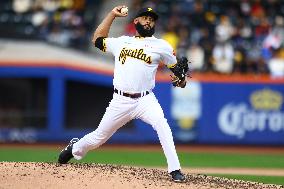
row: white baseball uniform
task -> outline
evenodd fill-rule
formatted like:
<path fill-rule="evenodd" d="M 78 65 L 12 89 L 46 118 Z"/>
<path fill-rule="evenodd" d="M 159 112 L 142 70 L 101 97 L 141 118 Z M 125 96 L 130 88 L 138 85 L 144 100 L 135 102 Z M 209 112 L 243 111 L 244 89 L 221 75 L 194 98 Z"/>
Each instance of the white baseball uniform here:
<path fill-rule="evenodd" d="M 115 89 L 115 92 L 111 101 L 97 129 L 94 131 L 86 135 L 73 145 L 72 153 L 77 160 L 81 159 L 90 150 L 97 148 L 108 140 L 117 130 L 128 122 L 133 119 L 140 119 L 149 124 L 150 124 L 157 133 L 165 155 L 167 160 L 169 172 L 180 169 L 180 165 L 174 144 L 172 133 L 160 105 L 152 91 L 155 85 L 155 75 L 160 61 L 164 62 L 169 68 L 177 62 L 172 48 L 166 41 L 152 37 L 146 37 L 146 38 L 122 36 L 117 38 L 104 38 L 102 51 L 106 52 L 111 52 L 115 57 L 115 63 L 113 84 Z M 134 98 L 127 97 L 126 93 L 131 94 L 140 92 L 142 97 Z"/>

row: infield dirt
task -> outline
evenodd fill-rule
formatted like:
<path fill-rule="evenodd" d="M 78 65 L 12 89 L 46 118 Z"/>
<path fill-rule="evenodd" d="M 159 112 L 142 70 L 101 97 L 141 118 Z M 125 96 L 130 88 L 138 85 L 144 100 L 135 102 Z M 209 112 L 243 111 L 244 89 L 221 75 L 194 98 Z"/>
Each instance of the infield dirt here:
<path fill-rule="evenodd" d="M 147 188 L 156 189 L 191 189 L 196 188 L 200 189 L 215 188 L 225 188 L 260 189 L 265 188 L 269 189 L 276 188 L 284 188 L 283 186 L 235 180 L 198 174 L 186 174 L 186 182 L 182 183 L 175 183 L 171 181 L 167 171 L 156 169 L 121 166 L 98 164 L 74 164 L 60 165 L 56 163 L 13 162 L 0 162 L 0 189 L 65 189 L 86 189 L 90 188 L 101 189 L 143 189 Z"/>

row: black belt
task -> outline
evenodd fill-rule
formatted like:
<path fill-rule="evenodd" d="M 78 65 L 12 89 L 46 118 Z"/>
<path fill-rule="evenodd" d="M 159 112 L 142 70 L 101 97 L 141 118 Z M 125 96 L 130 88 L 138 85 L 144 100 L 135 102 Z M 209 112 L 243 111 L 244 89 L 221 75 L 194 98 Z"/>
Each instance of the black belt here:
<path fill-rule="evenodd" d="M 135 93 L 131 94 L 123 92 L 117 89 L 114 89 L 114 92 L 118 94 L 126 97 L 135 98 L 139 98 L 145 96 L 149 94 L 149 92 L 147 91 L 143 93 Z"/>

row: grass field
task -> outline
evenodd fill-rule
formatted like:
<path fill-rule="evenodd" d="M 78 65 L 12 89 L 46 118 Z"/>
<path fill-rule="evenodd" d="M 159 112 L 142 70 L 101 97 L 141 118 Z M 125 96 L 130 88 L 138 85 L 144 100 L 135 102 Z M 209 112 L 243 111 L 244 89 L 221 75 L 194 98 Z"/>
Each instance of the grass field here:
<path fill-rule="evenodd" d="M 182 167 L 213 167 L 224 168 L 228 167 L 251 168 L 265 168 L 284 169 L 284 154 L 249 154 L 227 153 L 214 153 L 180 152 L 179 156 Z M 102 150 L 98 149 L 98 150 L 91 152 L 82 160 L 79 162 L 98 163 L 115 164 L 139 166 L 152 167 L 166 167 L 166 161 L 162 152 L 154 151 L 141 151 L 112 149 L 104 149 Z M 56 162 L 59 150 L 50 148 L 42 148 L 38 147 L 30 148 L 16 148 L 0 147 L 0 161 L 22 161 L 31 162 L 29 161 L 38 162 Z M 284 176 L 259 176 L 243 175 L 213 174 L 216 176 L 259 182 L 284 185 Z"/>
<path fill-rule="evenodd" d="M 239 175 L 217 174 L 208 174 L 212 176 L 213 176 L 229 178 L 234 179 L 240 180 L 244 180 L 256 182 L 259 182 L 271 184 L 275 184 L 284 185 L 284 177 L 280 176 L 262 176 L 244 175 Z"/>

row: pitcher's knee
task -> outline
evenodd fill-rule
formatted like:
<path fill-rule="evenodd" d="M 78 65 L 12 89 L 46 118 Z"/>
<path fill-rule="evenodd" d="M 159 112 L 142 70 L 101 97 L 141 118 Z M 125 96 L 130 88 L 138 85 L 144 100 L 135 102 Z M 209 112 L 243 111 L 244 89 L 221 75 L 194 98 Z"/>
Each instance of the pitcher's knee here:
<path fill-rule="evenodd" d="M 160 127 L 167 126 L 168 125 L 167 120 L 167 119 L 163 117 L 158 119 L 153 120 L 152 125 L 155 130 L 156 130 L 156 127 Z"/>

